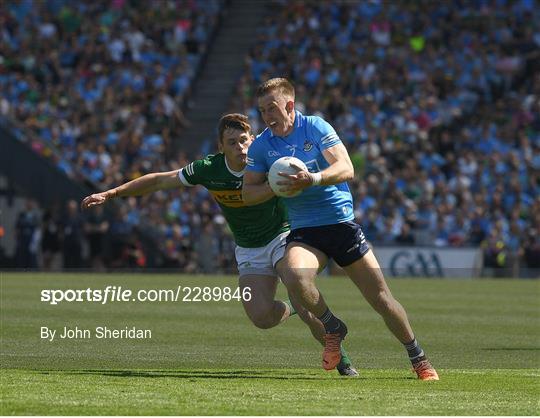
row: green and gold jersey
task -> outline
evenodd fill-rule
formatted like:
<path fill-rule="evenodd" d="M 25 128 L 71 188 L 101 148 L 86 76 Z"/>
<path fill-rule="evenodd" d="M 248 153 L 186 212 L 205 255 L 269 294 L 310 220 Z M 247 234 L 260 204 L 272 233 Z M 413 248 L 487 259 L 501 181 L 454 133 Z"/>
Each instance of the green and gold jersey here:
<path fill-rule="evenodd" d="M 179 171 L 179 178 L 184 185 L 189 186 L 202 185 L 211 193 L 219 205 L 233 233 L 236 244 L 242 247 L 251 248 L 261 247 L 267 244 L 279 234 L 289 229 L 285 206 L 279 198 L 275 197 L 258 205 L 246 206 L 242 199 L 243 172 L 234 172 L 227 165 L 224 154 L 220 153 L 215 155 L 210 155 L 203 159 L 194 161 Z"/>

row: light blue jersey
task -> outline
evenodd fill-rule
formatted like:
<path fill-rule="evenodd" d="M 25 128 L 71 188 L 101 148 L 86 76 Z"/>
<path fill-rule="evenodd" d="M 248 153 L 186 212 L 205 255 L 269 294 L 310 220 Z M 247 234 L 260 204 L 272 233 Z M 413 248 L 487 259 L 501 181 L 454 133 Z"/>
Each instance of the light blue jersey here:
<path fill-rule="evenodd" d="M 305 116 L 296 110 L 294 126 L 292 133 L 285 137 L 274 136 L 268 127 L 257 137 L 248 150 L 247 170 L 266 174 L 275 160 L 285 156 L 293 156 L 303 161 L 311 173 L 319 172 L 330 166 L 322 154 L 323 150 L 342 143 L 332 126 L 318 116 Z M 314 186 L 304 189 L 302 193 L 295 197 L 283 199 L 287 207 L 289 220 L 293 229 L 334 224 L 354 220 L 352 197 L 347 182 L 338 184 L 330 186 Z"/>

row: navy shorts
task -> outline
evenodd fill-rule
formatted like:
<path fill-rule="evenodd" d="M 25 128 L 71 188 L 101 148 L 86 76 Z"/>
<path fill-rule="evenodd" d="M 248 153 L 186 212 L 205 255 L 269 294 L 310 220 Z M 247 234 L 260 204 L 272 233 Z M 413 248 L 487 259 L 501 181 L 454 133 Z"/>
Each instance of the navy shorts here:
<path fill-rule="evenodd" d="M 299 228 L 291 231 L 287 238 L 287 244 L 294 242 L 303 243 L 321 251 L 334 260 L 339 266 L 344 267 L 349 265 L 361 258 L 369 251 L 369 247 L 360 226 L 356 223 L 351 221 L 336 224 L 312 227 Z"/>

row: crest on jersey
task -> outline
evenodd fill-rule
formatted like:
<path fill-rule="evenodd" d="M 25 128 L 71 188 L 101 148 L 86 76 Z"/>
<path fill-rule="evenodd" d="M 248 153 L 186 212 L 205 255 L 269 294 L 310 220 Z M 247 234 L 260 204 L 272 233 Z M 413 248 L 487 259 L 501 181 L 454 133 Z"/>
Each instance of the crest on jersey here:
<path fill-rule="evenodd" d="M 303 147 L 303 151 L 305 152 L 309 152 L 313 147 L 313 143 L 312 143 L 307 140 L 304 143 Z"/>

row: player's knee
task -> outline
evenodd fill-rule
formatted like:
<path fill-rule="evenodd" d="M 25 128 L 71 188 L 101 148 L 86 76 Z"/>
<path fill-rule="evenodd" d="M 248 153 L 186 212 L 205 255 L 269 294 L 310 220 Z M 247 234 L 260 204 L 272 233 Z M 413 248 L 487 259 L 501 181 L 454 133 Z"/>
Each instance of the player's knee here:
<path fill-rule="evenodd" d="M 290 285 L 291 287 L 296 283 L 299 281 L 299 275 L 293 271 L 291 270 L 285 274 L 281 274 L 281 279 L 283 283 L 288 289 Z"/>
<path fill-rule="evenodd" d="M 294 280 L 286 280 L 288 281 L 284 281 L 284 284 L 291 295 L 293 295 L 298 298 L 303 292 L 303 288 L 302 284 L 298 281 Z"/>
<path fill-rule="evenodd" d="M 266 305 L 253 306 L 255 305 L 246 307 L 246 312 L 248 317 L 253 324 L 258 328 L 262 329 L 266 329 L 271 328 L 277 324 L 272 319 L 272 306 L 264 304 Z"/>
<path fill-rule="evenodd" d="M 295 295 L 299 295 L 304 293 L 313 285 L 313 281 L 308 277 L 299 273 L 292 272 L 281 279 L 286 287 L 287 287 L 288 291 Z"/>
<path fill-rule="evenodd" d="M 267 315 L 257 314 L 259 315 L 254 315 L 250 316 L 250 319 L 254 326 L 261 329 L 268 329 L 274 327 L 276 324 L 271 319 L 268 315 Z"/>

